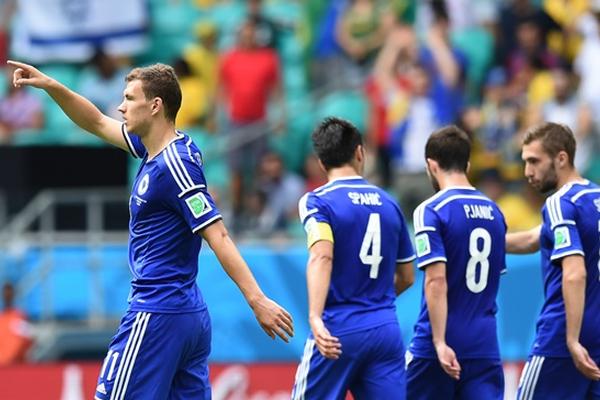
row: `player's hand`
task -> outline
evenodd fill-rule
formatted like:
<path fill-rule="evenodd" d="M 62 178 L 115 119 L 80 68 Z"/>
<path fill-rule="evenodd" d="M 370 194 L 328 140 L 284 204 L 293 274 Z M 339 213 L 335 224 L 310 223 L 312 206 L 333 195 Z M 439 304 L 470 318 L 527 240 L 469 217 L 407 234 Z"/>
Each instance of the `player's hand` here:
<path fill-rule="evenodd" d="M 8 60 L 6 63 L 17 68 L 15 70 L 13 73 L 13 84 L 16 88 L 25 85 L 45 89 L 51 81 L 51 78 L 44 74 L 34 67 L 30 65 L 16 61 Z"/>
<path fill-rule="evenodd" d="M 341 344 L 338 338 L 331 335 L 327 328 L 325 326 L 321 318 L 311 318 L 310 321 L 311 330 L 315 339 L 315 342 L 320 353 L 326 358 L 335 360 L 339 358 L 342 352 L 341 349 Z"/>
<path fill-rule="evenodd" d="M 596 380 L 596 381 L 600 380 L 600 369 L 594 361 L 589 355 L 587 350 L 578 342 L 569 344 L 568 346 L 575 365 L 578 370 L 585 376 L 589 379 Z"/>
<path fill-rule="evenodd" d="M 274 339 L 278 336 L 287 343 L 294 334 L 293 321 L 291 315 L 283 308 L 267 297 L 263 296 L 252 305 L 255 316 L 263 330 L 273 339 Z"/>
<path fill-rule="evenodd" d="M 443 344 L 436 345 L 436 350 L 438 357 L 438 359 L 443 369 L 448 375 L 457 380 L 460 378 L 461 367 L 458 361 L 455 353 L 452 348 L 445 343 L 441 343 Z"/>

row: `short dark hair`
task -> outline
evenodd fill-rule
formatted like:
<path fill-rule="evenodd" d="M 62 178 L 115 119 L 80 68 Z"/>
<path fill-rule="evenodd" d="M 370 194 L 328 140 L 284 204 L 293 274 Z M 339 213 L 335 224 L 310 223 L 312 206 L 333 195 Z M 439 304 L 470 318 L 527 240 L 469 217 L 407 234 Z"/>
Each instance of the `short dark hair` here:
<path fill-rule="evenodd" d="M 348 121 L 334 117 L 328 117 L 313 131 L 312 136 L 313 145 L 315 152 L 322 163 L 327 170 L 347 164 L 352 160 L 355 151 L 358 146 L 362 144 L 362 136 L 356 127 Z"/>
<path fill-rule="evenodd" d="M 574 161 L 576 150 L 576 141 L 573 132 L 567 125 L 551 122 L 547 122 L 534 127 L 527 131 L 522 144 L 526 145 L 540 139 L 544 152 L 553 158 L 561 151 L 565 151 L 569 158 L 569 162 L 570 166 L 574 166 Z"/>
<path fill-rule="evenodd" d="M 134 80 L 140 80 L 142 83 L 142 89 L 147 100 L 156 97 L 162 98 L 165 112 L 165 117 L 169 120 L 174 122 L 181 105 L 182 98 L 181 89 L 175 71 L 171 66 L 159 63 L 148 66 L 135 68 L 126 76 L 126 82 L 130 82 Z"/>
<path fill-rule="evenodd" d="M 466 172 L 467 170 L 471 149 L 471 141 L 468 135 L 462 129 L 455 125 L 447 125 L 433 132 L 426 143 L 425 150 L 425 157 L 436 161 L 442 170 L 447 171 L 451 171 Z"/>

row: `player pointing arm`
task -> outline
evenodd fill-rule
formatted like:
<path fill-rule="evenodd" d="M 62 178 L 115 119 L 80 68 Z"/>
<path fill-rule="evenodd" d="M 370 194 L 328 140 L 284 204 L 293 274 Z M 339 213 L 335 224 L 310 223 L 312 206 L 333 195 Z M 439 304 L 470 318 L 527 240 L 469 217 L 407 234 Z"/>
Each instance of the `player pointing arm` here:
<path fill-rule="evenodd" d="M 99 377 L 95 398 L 101 400 L 129 398 L 186 398 L 207 399 L 211 397 L 208 371 L 211 331 L 210 316 L 197 284 L 198 257 L 203 237 L 215 253 L 223 268 L 239 288 L 253 311 L 260 326 L 272 338 L 278 336 L 286 342 L 293 333 L 293 322 L 288 312 L 264 295 L 227 232 L 221 216 L 208 191 L 202 167 L 202 155 L 190 137 L 175 129 L 175 119 L 181 103 L 181 90 L 174 69 L 162 63 L 134 69 L 127 75 L 123 101 L 119 107 L 124 123 L 103 115 L 91 102 L 29 65 L 10 61 L 16 68 L 13 78 L 14 85 L 27 85 L 45 90 L 78 126 L 143 160 L 134 181 L 130 203 L 129 265 L 133 277 L 128 309 L 109 347 L 109 351 Z"/>
<path fill-rule="evenodd" d="M 105 141 L 127 151 L 127 146 L 124 138 L 121 132 L 121 127 L 122 123 L 101 113 L 97 107 L 84 97 L 71 90 L 59 82 L 41 72 L 32 66 L 27 64 L 15 61 L 9 60 L 8 64 L 16 67 L 13 76 L 13 84 L 18 87 L 23 86 L 30 86 L 45 90 L 73 122 L 83 129 L 97 136 Z"/>

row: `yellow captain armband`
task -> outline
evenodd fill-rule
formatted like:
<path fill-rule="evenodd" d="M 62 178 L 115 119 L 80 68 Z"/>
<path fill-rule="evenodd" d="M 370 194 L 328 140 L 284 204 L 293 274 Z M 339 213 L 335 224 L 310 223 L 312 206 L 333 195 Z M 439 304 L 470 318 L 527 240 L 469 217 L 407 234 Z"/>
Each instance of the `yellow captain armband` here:
<path fill-rule="evenodd" d="M 318 222 L 314 217 L 308 219 L 305 224 L 305 230 L 307 234 L 307 247 L 309 248 L 318 241 L 323 240 L 334 242 L 333 237 L 332 231 L 330 225 L 324 222 Z"/>

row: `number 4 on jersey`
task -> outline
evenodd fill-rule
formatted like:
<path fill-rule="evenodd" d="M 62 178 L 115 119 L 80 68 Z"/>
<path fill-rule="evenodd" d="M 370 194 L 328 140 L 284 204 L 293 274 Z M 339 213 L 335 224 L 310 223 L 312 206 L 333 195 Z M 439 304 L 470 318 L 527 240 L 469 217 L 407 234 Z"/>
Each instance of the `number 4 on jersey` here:
<path fill-rule="evenodd" d="M 372 280 L 378 278 L 379 266 L 383 258 L 381 255 L 381 232 L 380 215 L 377 213 L 371 213 L 368 222 L 365 234 L 363 238 L 359 255 L 361 262 L 366 265 L 370 266 L 370 271 L 369 276 Z"/>

